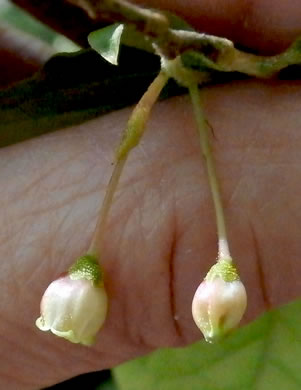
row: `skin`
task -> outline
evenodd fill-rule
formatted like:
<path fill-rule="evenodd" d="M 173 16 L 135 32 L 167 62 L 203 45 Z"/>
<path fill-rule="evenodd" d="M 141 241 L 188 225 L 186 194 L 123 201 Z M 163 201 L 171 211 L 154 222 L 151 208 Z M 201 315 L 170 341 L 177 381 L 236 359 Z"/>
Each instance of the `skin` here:
<path fill-rule="evenodd" d="M 295 38 L 301 34 L 300 17 L 301 19 L 301 8 L 298 0 L 289 0 L 285 1 L 277 0 L 272 2 L 268 0 L 213 0 L 209 1 L 203 0 L 164 0 L 135 0 L 135 3 L 168 10 L 177 14 L 189 22 L 199 30 L 228 38 L 241 45 L 266 54 L 276 53 L 286 48 Z"/>
<path fill-rule="evenodd" d="M 26 390 L 45 387 L 81 373 L 112 367 L 160 347 L 185 345 L 201 338 L 192 320 L 191 303 L 194 292 L 216 257 L 216 235 L 213 209 L 205 171 L 202 161 L 191 107 L 187 97 L 179 97 L 156 105 L 142 144 L 133 151 L 124 172 L 107 227 L 102 259 L 110 302 L 109 316 L 95 346 L 91 349 L 75 345 L 38 330 L 33 324 L 39 313 L 40 299 L 48 284 L 66 270 L 74 260 L 85 252 L 91 239 L 99 208 L 112 168 L 113 152 L 132 109 L 124 109 L 78 126 L 0 150 L 1 157 L 0 184 L 0 252 L 1 256 L 0 313 L 1 360 L 0 371 L 0 388 Z M 236 261 L 248 293 L 249 304 L 244 322 L 251 321 L 268 309 L 293 300 L 301 294 L 300 264 L 301 176 L 300 129 L 301 82 L 243 81 L 221 86 L 210 87 L 202 91 L 207 119 L 214 130 L 214 147 L 223 193 L 232 256 Z M 291 22 L 301 10 L 297 2 L 289 1 L 285 12 L 279 12 L 279 34 L 282 38 L 281 44 L 291 39 Z M 260 30 L 266 27 L 268 38 L 272 27 L 265 24 L 266 12 L 256 12 L 260 2 L 254 2 L 253 10 L 259 15 L 253 25 Z M 216 0 L 217 10 L 224 13 L 222 20 L 230 20 L 234 7 L 228 9 Z M 206 11 L 203 1 L 192 2 L 203 16 Z M 238 23 L 235 34 L 251 38 Z M 185 14 L 186 3 L 177 1 L 175 6 Z M 273 15 L 279 2 L 273 2 Z"/>
<path fill-rule="evenodd" d="M 38 38 L 34 38 L 7 25 L 0 23 L 0 56 L 1 60 L 0 67 L 0 88 L 4 88 L 13 83 L 31 76 L 35 72 L 54 54 L 54 50 L 50 46 L 45 43 L 42 43 Z"/>

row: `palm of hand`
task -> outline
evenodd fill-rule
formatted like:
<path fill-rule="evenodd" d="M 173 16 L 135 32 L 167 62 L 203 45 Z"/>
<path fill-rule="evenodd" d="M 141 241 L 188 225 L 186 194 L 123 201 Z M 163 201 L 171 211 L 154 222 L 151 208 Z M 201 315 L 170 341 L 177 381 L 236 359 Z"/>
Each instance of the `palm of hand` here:
<path fill-rule="evenodd" d="M 2 258 L 8 259 L 2 277 L 3 297 L 1 301 L 3 348 L 8 360 L 1 367 L 3 386 L 11 383 L 8 378 L 18 370 L 24 388 L 53 383 L 81 372 L 109 367 L 160 346 L 185 344 L 200 337 L 190 315 L 190 304 L 195 289 L 215 257 L 216 240 L 210 196 L 200 154 L 194 122 L 186 97 L 160 103 L 155 109 L 145 138 L 141 145 L 131 156 L 115 200 L 106 235 L 103 260 L 111 303 L 109 317 L 94 350 L 89 351 L 40 335 L 33 325 L 38 312 L 39 299 L 48 283 L 66 269 L 73 260 L 85 250 L 91 237 L 100 200 L 99 189 L 104 190 L 110 170 L 111 153 L 129 114 L 127 109 L 114 113 L 81 126 L 1 150 L 3 165 L 0 173 L 2 206 L 1 242 Z M 300 139 L 298 131 L 298 109 L 300 96 L 298 83 L 266 84 L 251 82 L 242 82 L 231 85 L 211 88 L 204 95 L 208 119 L 214 131 L 214 144 L 224 196 L 232 250 L 249 292 L 249 320 L 267 307 L 286 302 L 296 297 L 300 291 L 298 258 L 300 251 L 298 216 L 300 185 L 298 180 Z M 22 364 L 26 357 L 32 364 Z M 41 346 L 47 353 L 41 357 Z M 35 375 L 40 367 L 41 377 Z M 26 348 L 21 347 L 26 337 Z"/>

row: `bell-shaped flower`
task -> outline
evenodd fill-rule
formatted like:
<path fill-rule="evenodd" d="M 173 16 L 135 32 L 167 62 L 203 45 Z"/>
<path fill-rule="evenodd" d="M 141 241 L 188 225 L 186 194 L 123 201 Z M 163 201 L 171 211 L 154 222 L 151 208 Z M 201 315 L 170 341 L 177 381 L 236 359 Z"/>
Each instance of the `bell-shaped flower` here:
<path fill-rule="evenodd" d="M 230 272 L 224 274 L 220 270 L 226 265 L 217 263 L 209 272 L 204 281 L 200 284 L 195 293 L 192 303 L 192 315 L 196 324 L 201 331 L 208 342 L 213 342 L 221 338 L 228 333 L 238 325 L 246 309 L 247 303 L 247 297 L 245 288 L 243 284 L 239 279 L 235 269 Z M 231 263 L 225 267 L 234 267 Z"/>
<path fill-rule="evenodd" d="M 80 343 L 86 345 L 90 345 L 94 342 L 96 334 L 99 331 L 105 320 L 107 312 L 107 295 L 102 282 L 96 281 L 89 277 L 89 268 L 87 275 L 87 266 L 84 270 L 85 273 L 79 271 L 78 267 L 73 266 L 68 275 L 61 277 L 50 284 L 46 290 L 42 298 L 40 307 L 41 315 L 36 322 L 37 327 L 43 331 L 49 331 L 74 343 Z"/>

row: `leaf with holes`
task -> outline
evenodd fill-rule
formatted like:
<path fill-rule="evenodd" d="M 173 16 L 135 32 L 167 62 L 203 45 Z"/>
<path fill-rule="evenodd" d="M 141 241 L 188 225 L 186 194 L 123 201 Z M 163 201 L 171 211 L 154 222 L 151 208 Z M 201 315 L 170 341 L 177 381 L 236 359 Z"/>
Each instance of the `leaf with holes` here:
<path fill-rule="evenodd" d="M 242 328 L 234 333 L 219 344 L 208 344 L 202 341 L 186 348 L 160 350 L 147 357 L 141 358 L 127 363 L 115 369 L 114 374 L 120 390 L 140 390 L 143 382 L 143 390 L 229 390 L 301 390 L 301 372 L 300 368 L 301 354 L 301 330 L 300 323 L 301 299 L 274 311 L 269 312 L 251 324 Z"/>

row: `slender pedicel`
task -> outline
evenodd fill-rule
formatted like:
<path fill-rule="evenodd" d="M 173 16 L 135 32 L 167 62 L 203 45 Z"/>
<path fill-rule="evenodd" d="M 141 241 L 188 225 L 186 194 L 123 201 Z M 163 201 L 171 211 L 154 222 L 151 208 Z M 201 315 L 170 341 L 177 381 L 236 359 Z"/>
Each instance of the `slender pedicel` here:
<path fill-rule="evenodd" d="M 204 335 L 205 339 L 210 342 L 217 341 L 238 325 L 246 309 L 247 299 L 245 288 L 240 280 L 238 272 L 231 257 L 228 243 L 224 213 L 223 208 L 221 194 L 207 128 L 207 124 L 203 115 L 198 87 L 196 83 L 192 83 L 189 89 L 199 132 L 201 149 L 205 159 L 210 187 L 214 205 L 217 226 L 218 244 L 218 250 L 217 263 L 212 266 L 204 280 L 197 289 L 192 302 L 192 313 L 194 321 Z"/>
<path fill-rule="evenodd" d="M 208 135 L 208 127 L 202 109 L 199 91 L 197 84 L 193 84 L 189 89 L 199 133 L 201 149 L 206 163 L 209 183 L 214 205 L 217 225 L 218 245 L 218 260 L 221 259 L 225 260 L 227 259 L 231 260 L 227 236 L 225 219 L 224 214 L 219 183 L 217 177 L 215 163 L 210 142 Z"/>
<path fill-rule="evenodd" d="M 114 194 L 127 159 L 131 150 L 138 145 L 143 134 L 152 108 L 159 96 L 168 79 L 167 74 L 163 71 L 161 71 L 144 94 L 134 109 L 131 115 L 119 146 L 116 151 L 115 158 L 116 162 L 111 176 L 101 208 L 95 231 L 88 252 L 95 255 L 100 255 L 103 236 L 107 219 L 112 203 Z"/>

